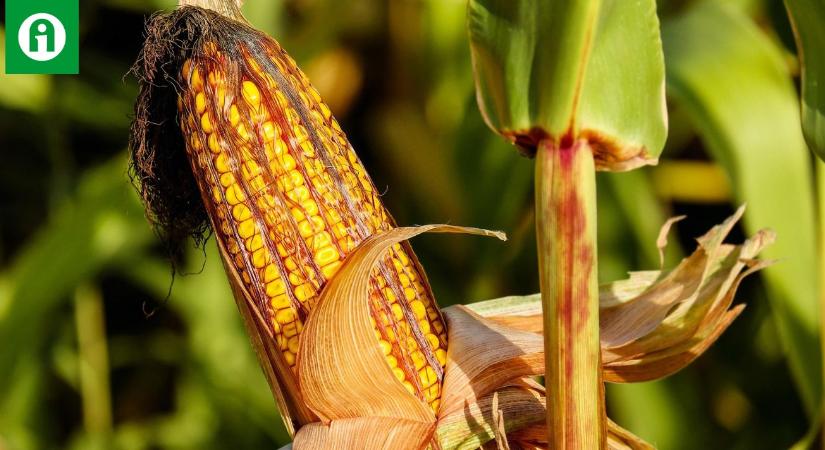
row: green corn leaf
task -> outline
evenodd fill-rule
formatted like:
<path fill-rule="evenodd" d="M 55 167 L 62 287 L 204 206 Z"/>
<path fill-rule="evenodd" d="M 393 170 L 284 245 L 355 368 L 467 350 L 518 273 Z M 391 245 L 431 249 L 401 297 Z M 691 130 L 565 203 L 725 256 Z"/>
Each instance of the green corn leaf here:
<path fill-rule="evenodd" d="M 727 5 L 712 0 L 698 3 L 683 14 L 663 24 L 663 38 L 667 63 L 669 92 L 690 117 L 709 150 L 729 174 L 737 201 L 749 203 L 744 223 L 749 234 L 763 227 L 772 227 L 778 234 L 777 244 L 765 252 L 765 258 L 780 258 L 780 263 L 764 272 L 775 320 L 791 369 L 807 411 L 811 414 L 820 398 L 821 384 L 818 332 L 817 271 L 816 248 L 809 243 L 816 242 L 812 169 L 800 127 L 796 95 L 789 71 L 774 43 L 764 35 L 752 21 L 740 11 Z"/>
<path fill-rule="evenodd" d="M 538 126 L 553 136 L 561 136 L 569 130 L 590 50 L 590 45 L 597 22 L 601 0 L 574 2 L 528 0 L 524 1 L 492 0 L 475 0 L 470 2 L 468 26 L 482 102 L 482 110 L 494 128 L 499 130 L 524 131 Z"/>
<path fill-rule="evenodd" d="M 825 158 L 825 61 L 822 57 L 825 49 L 825 0 L 784 0 L 792 22 L 802 66 L 802 128 L 809 147 L 818 154 L 820 158 Z"/>
<path fill-rule="evenodd" d="M 623 170 L 656 162 L 666 137 L 667 119 L 664 98 L 664 70 L 655 0 L 595 0 L 578 2 L 527 0 L 471 0 L 469 6 L 469 33 L 480 107 L 489 125 L 496 131 L 525 148 L 529 154 L 538 139 L 588 138 L 596 154 L 598 169 Z"/>

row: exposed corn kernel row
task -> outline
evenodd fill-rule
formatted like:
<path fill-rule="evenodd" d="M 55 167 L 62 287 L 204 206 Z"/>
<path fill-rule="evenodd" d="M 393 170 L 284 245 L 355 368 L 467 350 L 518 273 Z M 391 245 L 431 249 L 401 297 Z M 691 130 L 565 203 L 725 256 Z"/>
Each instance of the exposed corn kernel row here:
<path fill-rule="evenodd" d="M 225 55 L 212 48 L 209 57 L 187 61 L 182 72 L 184 91 L 179 105 L 188 149 L 213 218 L 216 234 L 231 255 L 235 268 L 262 309 L 269 312 L 273 332 L 286 363 L 294 367 L 303 323 L 325 282 L 339 270 L 345 258 L 366 237 L 394 226 L 374 186 L 333 116 L 318 94 L 288 56 L 275 46 L 269 49 L 271 62 L 242 58 L 247 65 L 238 82 Z M 397 244 L 373 274 L 370 294 L 372 321 L 376 336 L 388 362 L 399 381 L 437 411 L 446 355 L 446 330 L 422 271 L 407 244 Z"/>

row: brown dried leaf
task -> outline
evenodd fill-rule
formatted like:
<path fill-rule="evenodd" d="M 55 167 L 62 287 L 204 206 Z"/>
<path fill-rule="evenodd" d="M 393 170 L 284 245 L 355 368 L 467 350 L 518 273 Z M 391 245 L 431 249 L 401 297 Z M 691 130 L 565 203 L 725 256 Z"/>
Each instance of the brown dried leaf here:
<path fill-rule="evenodd" d="M 678 306 L 652 333 L 626 345 L 618 348 L 604 349 L 603 354 L 606 381 L 632 382 L 656 379 L 669 375 L 690 363 L 711 345 L 743 309 L 745 305 L 729 310 L 739 285 L 745 277 L 770 265 L 771 261 L 752 261 L 752 257 L 773 240 L 773 233 L 764 230 L 741 246 L 732 247 L 721 263 L 716 264 L 717 270 L 706 279 L 700 294 L 690 302 Z M 639 371 L 644 366 L 648 371 Z"/>
<path fill-rule="evenodd" d="M 408 420 L 431 424 L 435 419 L 432 410 L 423 402 L 408 392 L 393 374 L 382 353 L 369 318 L 368 287 L 371 273 L 376 263 L 392 245 L 425 232 L 461 233 L 491 236 L 505 239 L 503 234 L 484 230 L 444 225 L 398 228 L 370 237 L 350 254 L 337 274 L 330 280 L 320 296 L 318 304 L 309 315 L 301 338 L 297 361 L 297 369 L 300 389 L 308 406 L 326 423 L 340 419 L 381 417 Z"/>
<path fill-rule="evenodd" d="M 621 427 L 608 418 L 608 429 L 607 446 L 608 450 L 656 450 L 653 446 Z M 547 432 L 546 427 L 542 424 L 528 426 L 509 434 L 508 439 L 511 444 L 516 444 L 519 448 L 526 449 L 547 450 L 549 445 L 547 441 Z"/>
<path fill-rule="evenodd" d="M 514 327 L 527 331 L 541 332 L 541 306 L 540 293 L 524 296 L 510 296 L 463 305 L 479 315 L 496 322 L 509 322 L 520 323 L 528 328 Z M 661 275 L 661 271 L 655 270 L 653 271 L 635 271 L 629 273 L 629 278 L 601 285 L 599 295 L 600 309 L 604 309 L 617 306 L 632 301 L 651 286 Z M 534 319 L 537 323 L 531 323 Z"/>
<path fill-rule="evenodd" d="M 605 381 L 618 382 L 642 381 L 661 378 L 681 369 L 694 360 L 713 343 L 742 310 L 743 306 L 729 310 L 740 282 L 748 275 L 769 265 L 771 261 L 755 261 L 755 257 L 776 238 L 772 231 L 762 230 L 739 246 L 722 243 L 743 212 L 742 207 L 733 216 L 698 239 L 699 247 L 671 272 L 652 271 L 631 273 L 629 279 L 602 286 L 600 290 L 600 308 L 602 332 L 602 356 Z M 479 312 L 487 322 L 503 327 L 541 334 L 542 324 L 540 295 L 523 297 L 509 297 L 468 305 L 467 309 Z M 499 333 L 505 335 L 512 332 L 505 329 Z"/>
<path fill-rule="evenodd" d="M 494 426 L 494 434 L 497 450 L 510 450 L 510 448 L 507 441 L 504 417 L 504 412 L 499 409 L 499 399 L 498 392 L 494 392 L 492 402 L 492 415 Z"/>
<path fill-rule="evenodd" d="M 600 310 L 600 337 L 603 348 L 620 347 L 647 335 L 660 325 L 674 305 L 693 302 L 701 295 L 701 289 L 716 262 L 724 239 L 744 212 L 744 207 L 740 207 L 735 214 L 720 225 L 716 226 L 699 240 L 700 245 L 694 253 L 684 260 L 672 271 L 632 301 L 620 306 Z"/>
<path fill-rule="evenodd" d="M 624 383 L 650 381 L 666 377 L 684 368 L 710 347 L 744 309 L 745 305 L 739 305 L 726 313 L 710 332 L 702 337 L 697 337 L 675 348 L 661 352 L 643 356 L 638 359 L 614 362 L 603 366 L 603 376 L 605 382 Z"/>
<path fill-rule="evenodd" d="M 653 446 L 649 444 L 629 431 L 623 428 L 608 418 L 608 448 L 611 450 L 656 450 Z"/>
<path fill-rule="evenodd" d="M 472 404 L 480 398 L 494 391 L 506 383 L 521 377 L 541 374 L 544 370 L 543 339 L 541 335 L 514 329 L 486 320 L 460 304 L 443 310 L 447 323 L 449 344 L 440 417 L 461 409 L 468 403 Z"/>
<path fill-rule="evenodd" d="M 673 225 L 685 219 L 687 217 L 684 215 L 669 218 L 662 227 L 658 235 L 656 243 L 659 255 L 660 263 L 660 271 L 664 266 L 665 249 L 667 246 L 667 237 Z"/>
<path fill-rule="evenodd" d="M 345 419 L 333 420 L 328 426 L 321 423 L 313 423 L 305 426 L 298 431 L 292 446 L 293 450 L 351 450 L 355 449 L 374 450 L 419 450 L 427 448 L 435 424 L 394 418 L 380 417 L 364 418 Z"/>

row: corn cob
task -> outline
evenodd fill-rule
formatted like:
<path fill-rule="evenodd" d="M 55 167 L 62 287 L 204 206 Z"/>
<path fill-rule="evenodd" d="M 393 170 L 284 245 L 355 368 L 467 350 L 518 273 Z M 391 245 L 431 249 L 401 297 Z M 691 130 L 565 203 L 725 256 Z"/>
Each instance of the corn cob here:
<path fill-rule="evenodd" d="M 262 311 L 266 311 L 282 358 L 294 370 L 303 325 L 326 281 L 333 277 L 348 254 L 367 237 L 395 226 L 382 204 L 379 194 L 334 117 L 303 73 L 273 39 L 262 37 L 266 42 L 254 48 L 240 42 L 231 52 L 209 42 L 185 61 L 180 74 L 179 117 L 190 162 L 217 237 L 232 257 L 232 263 Z M 397 244 L 372 274 L 370 295 L 371 319 L 379 343 L 393 372 L 409 391 L 438 410 L 447 347 L 446 330 L 423 270 L 408 244 Z"/>

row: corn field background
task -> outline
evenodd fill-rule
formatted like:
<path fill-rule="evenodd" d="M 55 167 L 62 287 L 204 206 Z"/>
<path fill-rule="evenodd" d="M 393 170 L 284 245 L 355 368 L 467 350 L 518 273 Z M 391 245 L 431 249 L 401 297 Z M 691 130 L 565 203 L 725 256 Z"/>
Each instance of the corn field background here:
<path fill-rule="evenodd" d="M 244 331 L 213 243 L 184 246 L 185 267 L 173 277 L 167 250 L 158 245 L 127 175 L 126 144 L 137 82 L 126 75 L 142 43 L 144 22 L 153 11 L 173 8 L 171 0 L 84 0 L 81 5 L 81 68 L 79 76 L 0 75 L 0 373 L 0 449 L 274 449 L 289 441 Z M 679 374 L 658 382 L 607 387 L 610 416 L 661 449 L 786 449 L 804 436 L 819 407 L 821 393 L 813 161 L 798 130 L 797 67 L 792 35 L 781 0 L 659 1 L 668 76 L 670 136 L 660 165 L 624 174 L 602 174 L 599 181 L 599 274 L 603 282 L 623 278 L 628 269 L 658 269 L 656 240 L 660 225 L 670 216 L 687 214 L 670 239 L 674 247 L 693 248 L 693 238 L 726 218 L 741 202 L 749 203 L 744 227 L 770 227 L 778 231 L 777 266 L 745 282 L 738 297 L 749 304 L 743 315 L 707 354 Z M 413 242 L 441 306 L 538 291 L 532 205 L 532 165 L 486 128 L 476 105 L 466 31 L 465 0 L 246 0 L 245 12 L 252 24 L 275 37 L 295 57 L 339 119 L 399 224 L 450 223 L 507 231 L 508 243 L 426 236 Z M 666 267 L 683 256 L 671 248 L 665 258 Z M 745 230 L 739 228 L 732 239 L 741 242 Z"/>

